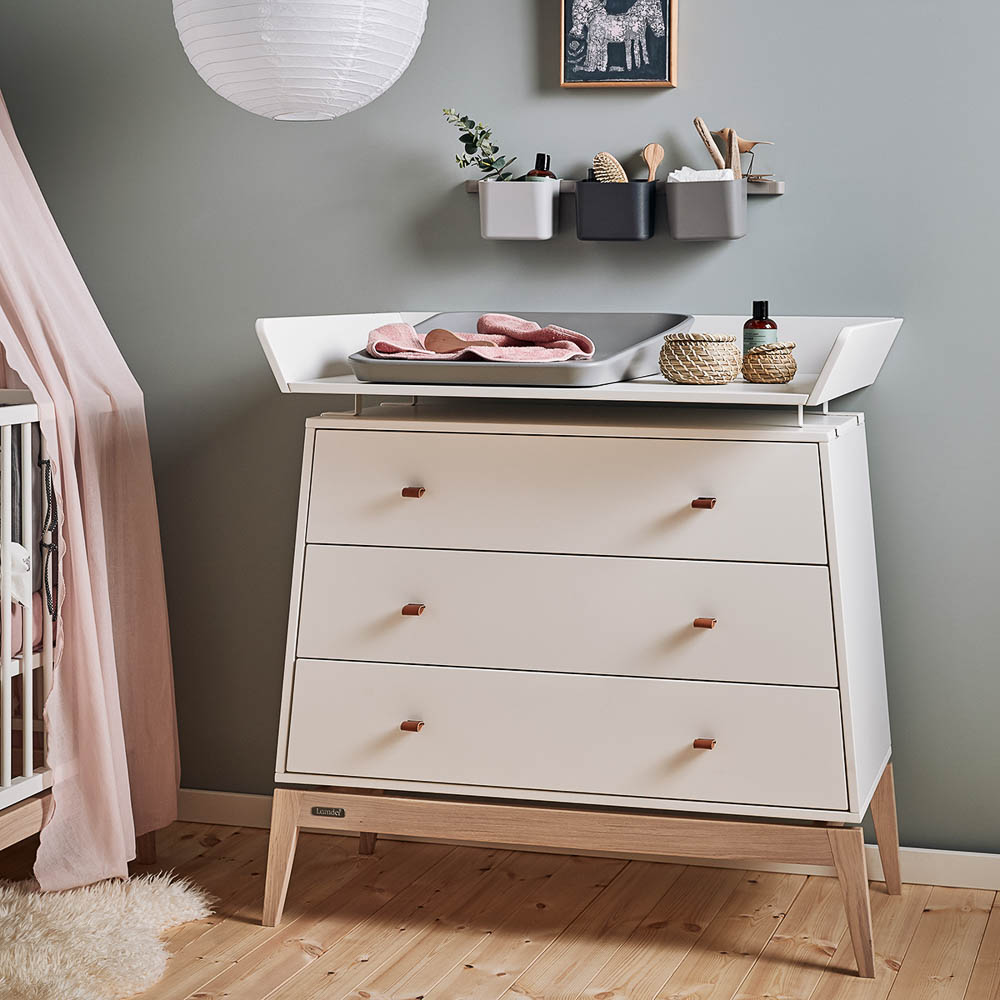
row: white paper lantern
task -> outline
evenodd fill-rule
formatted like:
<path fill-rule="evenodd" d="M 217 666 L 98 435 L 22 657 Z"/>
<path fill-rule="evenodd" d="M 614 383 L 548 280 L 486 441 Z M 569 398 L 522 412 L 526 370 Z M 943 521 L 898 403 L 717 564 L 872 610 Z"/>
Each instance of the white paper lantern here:
<path fill-rule="evenodd" d="M 264 117 L 288 121 L 319 121 L 335 118 L 370 103 L 396 82 L 409 64 L 419 44 L 425 24 L 428 0 L 275 0 L 255 2 L 236 0 L 173 0 L 174 17 L 181 43 L 194 68 L 212 89 L 241 108 Z"/>

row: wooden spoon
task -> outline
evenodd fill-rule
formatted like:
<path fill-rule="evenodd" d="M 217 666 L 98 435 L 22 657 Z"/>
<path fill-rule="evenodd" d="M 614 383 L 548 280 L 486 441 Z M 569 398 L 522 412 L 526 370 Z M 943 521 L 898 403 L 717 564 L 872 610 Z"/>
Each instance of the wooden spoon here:
<path fill-rule="evenodd" d="M 438 328 L 426 333 L 424 344 L 426 350 L 440 354 L 453 353 L 474 346 L 492 347 L 497 345 L 491 341 L 474 340 L 470 341 L 464 340 L 458 337 L 452 332 L 442 328 Z"/>
<path fill-rule="evenodd" d="M 656 172 L 659 166 L 662 162 L 665 154 L 662 146 L 656 143 L 650 143 L 643 148 L 642 153 L 642 157 L 649 170 L 648 180 L 651 182 L 655 181 Z"/>

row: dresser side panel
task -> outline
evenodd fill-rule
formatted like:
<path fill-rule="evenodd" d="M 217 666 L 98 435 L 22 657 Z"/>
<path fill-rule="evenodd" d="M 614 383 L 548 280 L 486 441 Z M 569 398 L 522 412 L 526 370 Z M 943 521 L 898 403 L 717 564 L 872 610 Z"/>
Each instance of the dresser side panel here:
<path fill-rule="evenodd" d="M 316 431 L 313 426 L 307 424 L 304 442 L 292 572 L 289 609 L 275 767 L 277 775 L 285 771 L 292 690 L 294 680 L 295 654 L 298 638 L 302 585 L 304 570 L 306 529 L 311 491 L 314 447 Z"/>
<path fill-rule="evenodd" d="M 863 423 L 820 448 L 826 514 L 831 576 L 851 810 L 863 815 L 891 750 L 882 630 L 865 429 Z"/>

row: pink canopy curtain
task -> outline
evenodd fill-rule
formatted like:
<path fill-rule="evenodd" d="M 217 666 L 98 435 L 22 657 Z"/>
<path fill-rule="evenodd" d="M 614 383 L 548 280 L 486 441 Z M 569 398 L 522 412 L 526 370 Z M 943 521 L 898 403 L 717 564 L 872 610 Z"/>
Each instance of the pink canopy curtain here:
<path fill-rule="evenodd" d="M 59 622 L 53 689 L 45 708 L 54 791 L 34 868 L 43 890 L 58 890 L 126 874 L 136 835 L 166 826 L 175 819 L 179 768 L 170 650 L 158 522 L 142 394 L 101 317 L 43 199 L 15 135 L 6 108 L 0 96 L 0 341 L 5 355 L 4 380 L 30 389 L 39 407 L 41 427 L 53 461 L 61 521 Z"/>

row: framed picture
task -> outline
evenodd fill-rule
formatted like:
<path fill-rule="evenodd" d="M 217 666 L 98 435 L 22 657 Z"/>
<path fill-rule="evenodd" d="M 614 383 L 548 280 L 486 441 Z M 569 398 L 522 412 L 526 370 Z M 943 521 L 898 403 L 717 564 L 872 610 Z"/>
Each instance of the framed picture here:
<path fill-rule="evenodd" d="M 562 0 L 561 83 L 562 87 L 588 87 L 611 86 L 634 87 L 675 87 L 677 83 L 677 11 L 679 0 Z"/>

